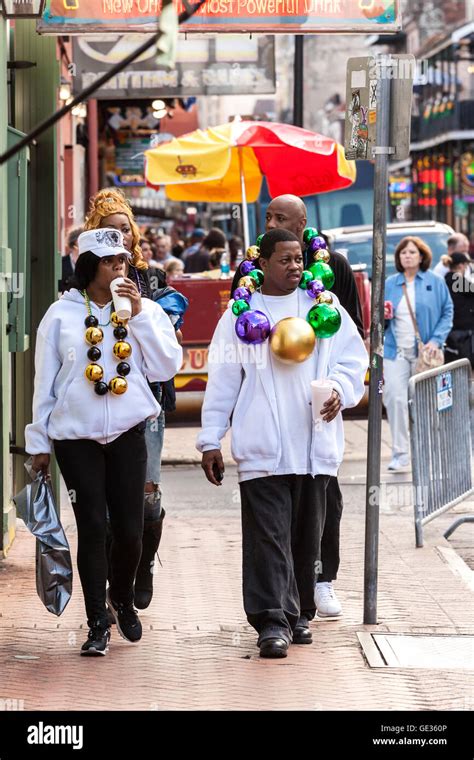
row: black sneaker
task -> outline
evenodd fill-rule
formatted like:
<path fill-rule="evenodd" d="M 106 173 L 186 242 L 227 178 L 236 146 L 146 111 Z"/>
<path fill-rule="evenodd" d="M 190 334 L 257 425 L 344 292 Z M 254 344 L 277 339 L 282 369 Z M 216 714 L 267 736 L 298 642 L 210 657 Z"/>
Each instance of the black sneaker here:
<path fill-rule="evenodd" d="M 109 647 L 110 635 L 110 628 L 104 623 L 99 621 L 91 626 L 89 630 L 87 641 L 82 645 L 80 654 L 88 656 L 104 656 L 107 654 Z"/>
<path fill-rule="evenodd" d="M 133 604 L 126 605 L 112 601 L 108 589 L 106 599 L 108 607 L 114 618 L 118 631 L 123 638 L 131 642 L 136 642 L 140 640 L 142 636 L 142 626 Z"/>

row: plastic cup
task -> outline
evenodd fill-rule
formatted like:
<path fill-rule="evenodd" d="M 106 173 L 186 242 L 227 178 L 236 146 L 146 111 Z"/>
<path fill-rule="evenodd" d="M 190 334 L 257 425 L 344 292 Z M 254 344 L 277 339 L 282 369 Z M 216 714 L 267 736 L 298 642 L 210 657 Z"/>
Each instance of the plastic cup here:
<path fill-rule="evenodd" d="M 112 294 L 114 305 L 114 309 L 117 315 L 120 320 L 126 320 L 131 318 L 132 311 L 131 300 L 127 297 L 117 295 L 116 290 L 118 286 L 124 283 L 125 279 L 124 277 L 116 277 L 110 284 L 110 289 Z"/>
<path fill-rule="evenodd" d="M 313 418 L 314 422 L 318 422 L 322 421 L 321 410 L 325 402 L 329 400 L 331 396 L 333 388 L 332 384 L 329 380 L 321 379 L 311 381 L 312 409 Z"/>

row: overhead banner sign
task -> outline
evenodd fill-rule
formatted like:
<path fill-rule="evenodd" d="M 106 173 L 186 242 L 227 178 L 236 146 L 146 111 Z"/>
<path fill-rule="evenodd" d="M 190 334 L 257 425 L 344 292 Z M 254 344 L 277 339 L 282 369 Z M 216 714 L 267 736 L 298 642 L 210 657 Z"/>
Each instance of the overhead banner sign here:
<path fill-rule="evenodd" d="M 193 38 L 181 41 L 178 47 L 175 67 L 171 70 L 156 65 L 156 48 L 151 48 L 126 69 L 115 76 L 93 95 L 99 99 L 150 98 L 158 93 L 162 97 L 187 97 L 208 94 L 213 95 L 274 94 L 276 89 L 275 76 L 275 56 L 274 37 L 268 36 L 250 39 L 239 35 L 231 38 L 201 39 Z M 75 70 L 73 80 L 74 94 L 78 94 L 137 48 L 141 42 L 135 34 L 123 35 L 94 35 L 75 38 L 73 44 L 73 58 Z M 229 42 L 231 46 L 232 62 L 229 62 Z"/>
<path fill-rule="evenodd" d="M 182 30 L 188 32 L 219 32 L 308 33 L 394 33 L 400 30 L 399 0 L 209 0 L 183 25 Z M 47 0 L 46 7 L 42 20 L 38 22 L 38 32 L 49 34 L 79 34 L 92 31 L 105 32 L 154 32 L 161 9 L 161 0 Z M 179 14 L 186 8 L 181 0 L 174 0 Z"/>

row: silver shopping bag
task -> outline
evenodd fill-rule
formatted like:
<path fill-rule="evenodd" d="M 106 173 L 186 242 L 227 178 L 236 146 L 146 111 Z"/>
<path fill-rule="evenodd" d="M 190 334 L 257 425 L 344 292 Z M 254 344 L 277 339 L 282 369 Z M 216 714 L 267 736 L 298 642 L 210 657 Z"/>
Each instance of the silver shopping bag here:
<path fill-rule="evenodd" d="M 72 593 L 72 563 L 68 542 L 58 516 L 54 498 L 49 479 L 41 473 L 36 474 L 27 467 L 34 480 L 13 498 L 17 508 L 17 514 L 24 522 L 27 528 L 36 538 L 36 586 L 38 595 L 48 611 L 58 616 L 62 614 L 68 603 Z"/>

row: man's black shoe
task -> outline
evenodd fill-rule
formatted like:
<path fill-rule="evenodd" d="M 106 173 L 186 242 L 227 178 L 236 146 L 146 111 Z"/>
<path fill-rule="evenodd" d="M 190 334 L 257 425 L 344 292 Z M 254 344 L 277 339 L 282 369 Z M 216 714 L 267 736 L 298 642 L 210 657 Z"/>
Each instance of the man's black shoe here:
<path fill-rule="evenodd" d="M 304 617 L 300 617 L 296 626 L 293 633 L 293 644 L 311 644 L 313 640 L 312 637 L 312 633 L 309 627 L 308 620 Z"/>
<path fill-rule="evenodd" d="M 107 654 L 109 648 L 110 634 L 110 628 L 105 624 L 99 621 L 90 627 L 87 640 L 81 647 L 81 655 L 92 656 L 103 656 Z"/>
<path fill-rule="evenodd" d="M 136 642 L 140 640 L 142 636 L 142 626 L 133 604 L 125 605 L 112 601 L 108 588 L 106 598 L 108 607 L 114 617 L 119 634 L 125 639 L 131 642 Z"/>
<path fill-rule="evenodd" d="M 260 657 L 267 658 L 283 658 L 287 657 L 288 645 L 287 641 L 282 638 L 267 638 L 262 641 L 259 646 L 260 648 Z"/>

